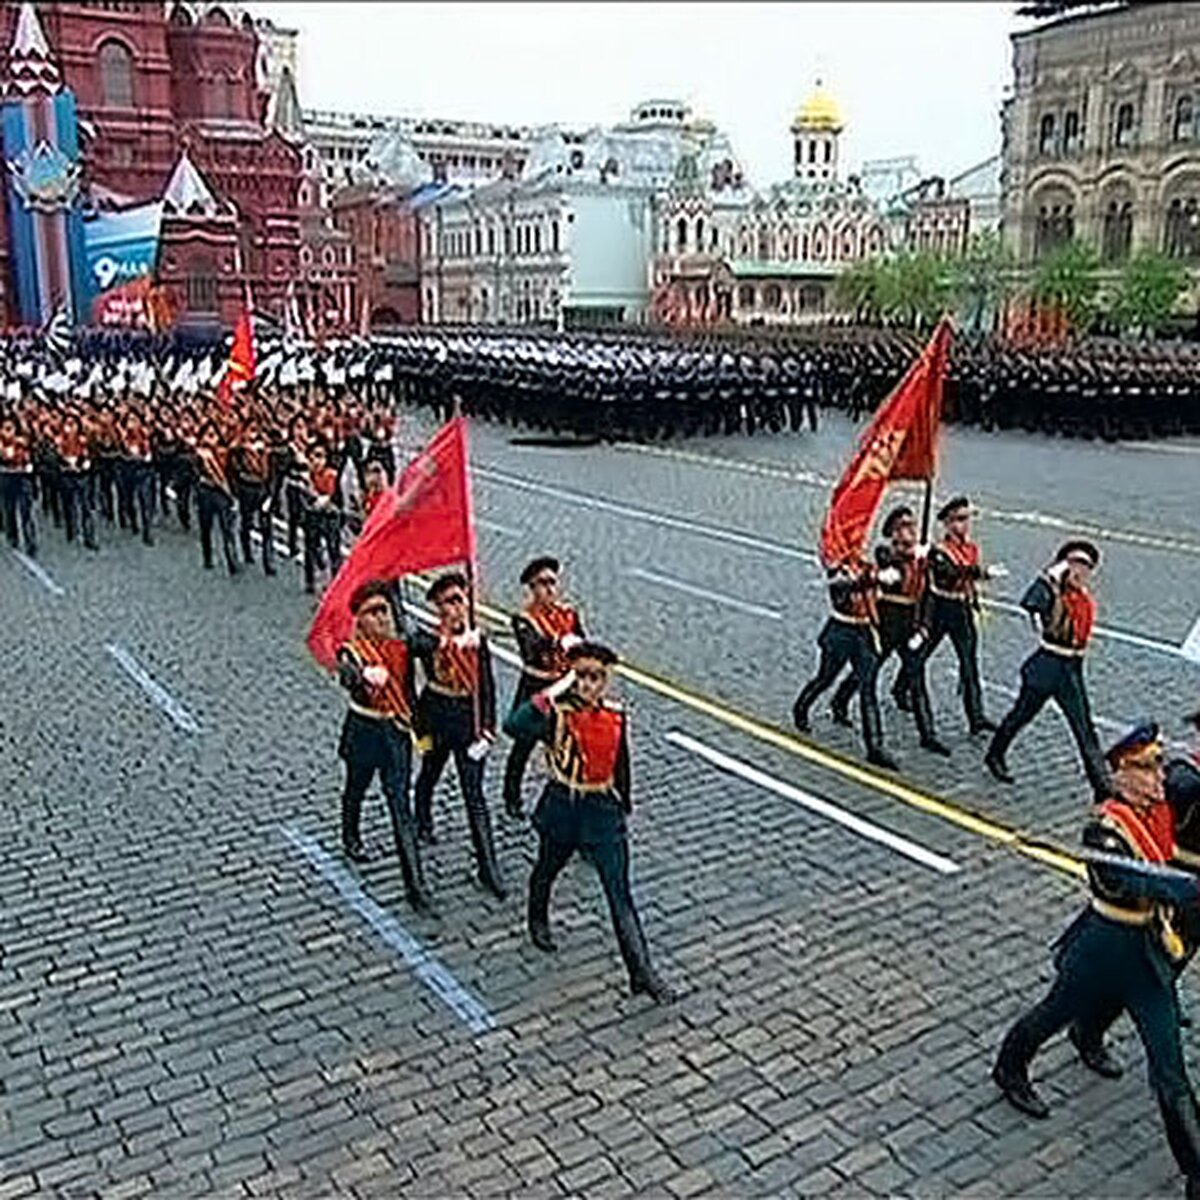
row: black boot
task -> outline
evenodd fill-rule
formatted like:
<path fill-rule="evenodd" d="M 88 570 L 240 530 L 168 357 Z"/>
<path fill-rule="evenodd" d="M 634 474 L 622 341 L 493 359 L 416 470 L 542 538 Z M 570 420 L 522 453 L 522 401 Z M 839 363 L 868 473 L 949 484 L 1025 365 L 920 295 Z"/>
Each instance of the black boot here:
<path fill-rule="evenodd" d="M 544 921 L 537 921 L 531 916 L 529 920 L 528 927 L 531 942 L 539 950 L 546 953 L 552 953 L 557 950 L 557 946 L 551 934 L 548 924 Z"/>
<path fill-rule="evenodd" d="M 1015 1107 L 1026 1114 L 1039 1120 L 1047 1118 L 1050 1114 L 1049 1108 L 1033 1087 L 1025 1071 L 1011 1068 L 997 1062 L 992 1072 L 992 1078 L 1007 1100 Z"/>
<path fill-rule="evenodd" d="M 1082 1061 L 1086 1067 L 1102 1077 L 1113 1079 L 1121 1078 L 1123 1074 L 1123 1067 L 1110 1053 L 1102 1042 L 1090 1043 L 1084 1040 L 1080 1028 L 1074 1025 L 1070 1028 L 1068 1036 L 1078 1052 Z"/>
<path fill-rule="evenodd" d="M 669 1005 L 677 999 L 677 994 L 673 988 L 658 976 L 652 968 L 647 968 L 644 972 L 632 978 L 630 982 L 631 992 L 634 996 L 646 994 L 658 1005 Z"/>
<path fill-rule="evenodd" d="M 922 748 L 929 752 L 942 757 L 951 757 L 951 751 L 947 746 L 935 737 L 930 736 L 921 740 L 920 744 Z"/>
<path fill-rule="evenodd" d="M 883 748 L 882 724 L 877 703 L 872 692 L 866 692 L 861 697 L 864 742 L 867 750 L 867 761 L 873 765 L 889 770 L 899 770 L 899 762 Z"/>
<path fill-rule="evenodd" d="M 434 908 L 432 898 L 426 885 L 414 829 L 411 820 L 407 815 L 399 819 L 393 814 L 392 822 L 394 835 L 408 902 L 415 911 L 423 915 L 434 915 Z"/>
<path fill-rule="evenodd" d="M 469 825 L 478 871 L 478 879 L 481 886 L 500 900 L 507 899 L 508 891 L 501 874 L 496 858 L 490 817 L 484 800 L 481 796 L 467 803 Z"/>
<path fill-rule="evenodd" d="M 994 750 L 989 750 L 984 759 L 985 765 L 994 778 L 998 781 L 1005 784 L 1011 784 L 1015 782 L 1002 755 Z"/>
<path fill-rule="evenodd" d="M 809 719 L 807 704 L 802 706 L 800 697 L 798 698 L 793 707 L 793 723 L 798 731 L 806 734 L 811 732 L 811 725 Z"/>

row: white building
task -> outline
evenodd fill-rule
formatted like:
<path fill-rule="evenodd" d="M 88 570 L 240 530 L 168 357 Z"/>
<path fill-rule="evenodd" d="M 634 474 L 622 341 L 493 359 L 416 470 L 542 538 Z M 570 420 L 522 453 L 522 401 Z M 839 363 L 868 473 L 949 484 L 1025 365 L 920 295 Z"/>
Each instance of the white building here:
<path fill-rule="evenodd" d="M 422 215 L 422 317 L 430 321 L 548 325 L 571 328 L 644 320 L 649 296 L 646 266 L 654 248 L 654 197 L 671 183 L 688 146 L 699 137 L 708 148 L 709 157 L 731 177 L 741 176 L 727 139 L 708 123 L 694 121 L 681 101 L 652 100 L 636 106 L 627 122 L 578 134 L 556 129 L 546 130 L 531 146 L 523 177 L 501 179 L 431 205 Z"/>

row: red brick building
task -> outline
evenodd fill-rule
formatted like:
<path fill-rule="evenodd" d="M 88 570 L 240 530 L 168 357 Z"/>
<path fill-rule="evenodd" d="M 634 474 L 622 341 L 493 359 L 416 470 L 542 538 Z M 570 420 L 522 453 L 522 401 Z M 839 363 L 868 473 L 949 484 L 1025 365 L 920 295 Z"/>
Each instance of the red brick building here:
<path fill-rule="evenodd" d="M 298 200 L 302 156 L 297 141 L 267 126 L 262 51 L 252 18 L 232 4 L 105 1 L 101 3 L 44 3 L 36 6 L 47 40 L 78 103 L 86 181 L 98 206 L 112 208 L 162 197 L 184 150 L 221 211 L 202 203 L 192 217 L 175 211 L 164 222 L 160 261 L 166 281 L 175 284 L 178 302 L 190 316 L 231 324 L 241 303 L 242 279 L 251 284 L 256 310 L 281 318 L 289 285 L 298 275 L 300 240 Z M 3 46 L 11 45 L 19 5 L 5 4 Z"/>

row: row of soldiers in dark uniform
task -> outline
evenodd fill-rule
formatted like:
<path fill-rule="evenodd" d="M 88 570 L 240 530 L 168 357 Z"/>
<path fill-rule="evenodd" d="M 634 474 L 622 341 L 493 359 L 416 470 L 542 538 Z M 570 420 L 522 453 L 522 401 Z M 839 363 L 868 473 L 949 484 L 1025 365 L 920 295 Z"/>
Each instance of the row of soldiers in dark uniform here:
<path fill-rule="evenodd" d="M 832 612 L 819 637 L 819 671 L 797 697 L 792 716 L 801 733 L 810 732 L 810 708 L 849 665 L 850 671 L 832 700 L 835 720 L 848 725 L 848 704 L 857 691 L 868 760 L 891 771 L 899 766 L 884 748 L 876 685 L 881 664 L 894 652 L 901 658 L 893 695 L 914 717 L 923 747 L 942 756 L 950 752 L 937 738 L 925 680 L 926 663 L 942 638 L 949 637 L 958 656 L 963 703 L 972 733 L 992 733 L 984 762 L 997 781 L 1012 783 L 1006 756 L 1015 738 L 1051 699 L 1061 708 L 1077 743 L 1095 803 L 1082 835 L 1092 897 L 1089 906 L 1055 944 L 1056 980 L 1046 997 L 1016 1023 L 1003 1041 L 992 1077 L 1013 1106 L 1038 1119 L 1050 1111 L 1030 1081 L 1028 1070 L 1041 1044 L 1066 1027 L 1083 1063 L 1104 1077 L 1117 1078 L 1123 1071 L 1104 1043 L 1105 1034 L 1122 1012 L 1129 1012 L 1146 1050 L 1151 1083 L 1173 1152 L 1186 1179 L 1188 1197 L 1200 1199 L 1200 1112 L 1187 1074 L 1181 1046 L 1176 980 L 1200 945 L 1200 711 L 1186 718 L 1195 733 L 1191 752 L 1167 762 L 1157 725 L 1144 721 L 1102 754 L 1090 710 L 1082 666 L 1095 626 L 1097 607 L 1089 582 L 1100 561 L 1099 548 L 1085 540 L 1068 540 L 1026 590 L 1020 604 L 1038 624 L 1041 641 L 1022 666 L 1018 698 L 998 727 L 985 716 L 979 679 L 976 624 L 982 584 L 1005 573 L 985 563 L 970 533 L 971 502 L 960 495 L 938 511 L 946 532 L 935 546 L 919 546 L 915 515 L 906 505 L 890 511 L 872 561 L 856 557 L 827 567 Z"/>
<path fill-rule="evenodd" d="M 437 845 L 433 805 L 434 788 L 452 757 L 464 803 L 479 887 L 502 902 L 509 894 L 496 853 L 491 817 L 484 790 L 485 765 L 497 735 L 496 689 L 488 637 L 470 624 L 468 580 L 454 570 L 436 578 L 426 593 L 438 621 L 432 630 L 409 628 L 395 582 L 376 580 L 361 584 L 349 601 L 354 620 L 352 636 L 338 651 L 338 676 L 349 697 L 338 750 L 346 769 L 341 810 L 342 851 L 354 863 L 368 859 L 360 831 L 363 800 L 376 773 L 380 777 L 408 901 L 416 912 L 430 916 L 433 906 L 422 865 L 422 846 Z M 548 917 L 553 882 L 577 852 L 593 865 L 603 886 L 633 994 L 646 994 L 657 1003 L 670 1003 L 675 992 L 654 970 L 630 886 L 627 819 L 633 805 L 626 712 L 607 693 L 616 653 L 585 635 L 578 611 L 560 597 L 558 559 L 540 555 L 521 573 L 528 601 L 512 621 L 522 658 L 522 674 L 503 730 L 513 739 L 504 773 L 504 805 L 511 818 L 523 816 L 522 781 L 534 746 L 544 745 L 548 778 L 531 818 L 540 845 L 527 890 L 527 927 L 532 944 L 545 953 L 557 949 Z M 421 758 L 410 798 L 413 754 Z"/>
<path fill-rule="evenodd" d="M 307 397 L 285 397 L 265 391 L 227 407 L 214 397 L 63 399 L 37 395 L 0 407 L 0 507 L 9 544 L 37 555 L 36 499 L 40 498 L 44 515 L 90 549 L 98 549 L 97 516 L 152 545 L 154 526 L 172 507 L 184 531 L 197 519 L 204 567 L 214 566 L 214 533 L 218 535 L 230 575 L 256 560 L 253 541 L 259 540 L 264 572 L 275 575 L 273 518 L 285 520 L 288 554 L 295 557 L 303 543 L 305 589 L 314 592 L 317 570 L 335 571 L 341 563 L 343 526 L 361 521 L 395 474 L 395 415 L 382 405 L 369 410 L 352 400 L 327 402 L 320 388 Z"/>

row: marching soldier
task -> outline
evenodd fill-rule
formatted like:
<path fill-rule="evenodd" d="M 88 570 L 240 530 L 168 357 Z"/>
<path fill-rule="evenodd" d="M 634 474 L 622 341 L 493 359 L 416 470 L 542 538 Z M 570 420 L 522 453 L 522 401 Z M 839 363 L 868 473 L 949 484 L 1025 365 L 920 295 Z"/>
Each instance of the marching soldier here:
<path fill-rule="evenodd" d="M 98 550 L 93 515 L 90 482 L 91 465 L 87 445 L 78 416 L 74 413 L 66 413 L 55 442 L 55 449 L 58 462 L 58 479 L 67 541 L 73 541 L 80 532 L 85 546 L 89 550 Z"/>
<path fill-rule="evenodd" d="M 315 572 L 318 566 L 324 568 L 327 561 L 331 580 L 341 566 L 341 514 L 336 506 L 337 472 L 328 464 L 325 446 L 317 441 L 308 451 L 308 478 L 303 517 L 304 548 L 303 561 L 305 591 L 311 594 L 315 592 Z"/>
<path fill-rule="evenodd" d="M 513 616 L 512 623 L 522 660 L 522 670 L 512 707 L 513 712 L 538 691 L 562 678 L 568 670 L 566 653 L 585 637 L 579 613 L 559 598 L 560 561 L 552 556 L 542 556 L 531 561 L 520 574 L 520 583 L 528 589 L 529 599 L 521 611 Z M 506 812 L 517 819 L 522 815 L 521 787 L 525 768 L 536 741 L 526 739 L 513 741 L 506 764 L 503 789 Z"/>
<path fill-rule="evenodd" d="M 881 583 L 878 595 L 880 667 L 894 651 L 899 654 L 901 665 L 893 690 L 900 708 L 913 711 L 922 748 L 947 758 L 951 752 L 936 736 L 920 650 L 924 635 L 918 617 L 925 589 L 925 559 L 917 554 L 917 528 L 913 510 L 905 504 L 892 510 L 884 521 L 882 532 L 890 541 L 876 546 L 875 558 L 878 571 L 895 570 L 900 576 L 894 583 Z M 832 704 L 835 722 L 850 726 L 848 706 L 858 688 L 857 676 L 852 673 L 838 688 Z"/>
<path fill-rule="evenodd" d="M 414 793 L 419 838 L 427 842 L 435 842 L 432 812 L 432 792 L 452 754 L 467 816 L 480 885 L 502 901 L 508 895 L 495 855 L 492 826 L 482 786 L 485 760 L 495 739 L 495 685 L 489 646 L 480 629 L 468 627 L 468 580 L 459 572 L 448 572 L 435 580 L 425 596 L 436 608 L 440 623 L 434 633 L 419 629 L 412 636 L 412 652 L 421 662 L 427 682 L 417 702 L 415 728 L 423 758 Z"/>
<path fill-rule="evenodd" d="M 1039 1048 L 1063 1027 L 1095 1028 L 1099 1016 L 1114 1010 L 1129 1011 L 1145 1048 L 1151 1082 L 1173 1154 L 1186 1179 L 1188 1197 L 1200 1197 L 1200 1113 L 1188 1076 L 1180 1039 L 1176 976 L 1187 949 L 1173 922 L 1172 907 L 1183 900 L 1175 885 L 1147 874 L 1136 878 L 1097 861 L 1087 867 L 1093 901 L 1058 940 L 1055 961 L 1057 977 L 1046 997 L 1015 1024 L 1003 1040 L 992 1076 L 1009 1102 L 1028 1115 L 1045 1119 L 1050 1111 L 1029 1080 L 1028 1069 Z M 1148 723 L 1134 729 L 1109 749 L 1107 759 L 1113 773 L 1114 796 L 1101 805 L 1084 830 L 1083 843 L 1089 850 L 1153 865 L 1167 864 L 1176 856 L 1171 811 L 1164 794 L 1163 756 L 1157 726 Z M 1187 904 L 1194 908 L 1197 894 L 1190 887 Z"/>
<path fill-rule="evenodd" d="M 7 416 L 0 423 L 0 504 L 9 545 L 14 549 L 18 548 L 23 537 L 25 552 L 31 557 L 37 557 L 37 537 L 33 511 L 32 483 L 33 467 L 30 441 L 14 416 Z"/>
<path fill-rule="evenodd" d="M 1041 622 L 1042 643 L 1021 667 L 1021 688 L 1015 704 L 1002 721 L 985 756 L 985 764 L 994 777 L 1004 783 L 1014 782 L 1006 762 L 1006 752 L 1017 734 L 1031 722 L 1048 700 L 1053 699 L 1066 717 L 1081 754 L 1088 778 L 1098 803 L 1108 797 L 1111 787 L 1090 711 L 1083 672 L 1083 662 L 1095 622 L 1096 604 L 1088 583 L 1100 560 L 1099 550 L 1090 542 L 1077 540 L 1065 543 L 1059 550 L 1054 563 L 1033 582 L 1021 600 L 1021 606 Z"/>
<path fill-rule="evenodd" d="M 275 576 L 272 518 L 270 510 L 273 491 L 270 451 L 257 419 L 250 417 L 244 424 L 239 438 L 229 452 L 229 474 L 239 514 L 239 533 L 243 560 L 248 566 L 254 563 L 250 532 L 257 527 L 261 538 L 263 570 L 266 576 Z"/>
<path fill-rule="evenodd" d="M 879 623 L 877 594 L 880 584 L 895 585 L 900 582 L 901 572 L 895 567 L 876 569 L 864 560 L 846 562 L 826 570 L 832 611 L 818 638 L 820 657 L 817 675 L 804 686 L 793 705 L 793 721 L 800 732 L 809 733 L 811 729 L 809 714 L 812 704 L 835 683 L 843 668 L 849 663 L 857 684 L 863 737 L 869 762 L 884 769 L 897 770 L 900 764 L 883 748 L 883 733 L 876 690 L 880 661 Z"/>
<path fill-rule="evenodd" d="M 139 532 L 139 522 L 143 543 L 148 546 L 153 545 L 151 519 L 154 506 L 154 475 L 150 434 L 138 413 L 133 410 L 127 414 L 121 431 L 120 454 L 117 466 L 117 484 L 119 511 L 123 514 L 122 526 L 126 524 L 135 535 Z"/>
<path fill-rule="evenodd" d="M 409 797 L 412 747 L 411 728 L 414 705 L 413 661 L 407 639 L 399 633 L 388 582 L 374 580 L 360 586 L 351 597 L 350 608 L 355 619 L 353 635 L 337 652 L 339 681 L 350 697 L 339 745 L 339 755 L 347 765 L 341 812 L 341 834 L 344 853 L 355 863 L 368 861 L 360 836 L 361 805 L 372 779 L 378 771 L 387 804 L 408 901 L 416 911 L 426 913 L 433 909 L 422 871 Z"/>
<path fill-rule="evenodd" d="M 984 714 L 978 659 L 977 615 L 980 608 L 979 585 L 983 580 L 1005 578 L 1008 572 L 1001 564 L 986 566 L 982 564 L 979 546 L 970 538 L 970 519 L 973 513 L 968 497 L 959 496 L 946 503 L 937 514 L 945 529 L 944 538 L 929 551 L 929 597 L 928 638 L 921 653 L 926 664 L 944 638 L 949 636 L 959 662 L 959 673 L 964 705 L 971 733 L 994 731 L 997 727 Z"/>
<path fill-rule="evenodd" d="M 610 671 L 618 658 L 612 649 L 587 641 L 573 645 L 566 653 L 570 670 L 563 678 L 516 707 L 503 726 L 513 739 L 545 742 L 550 775 L 532 818 L 539 837 L 538 856 L 530 877 L 528 903 L 528 926 L 532 943 L 545 953 L 557 949 L 549 927 L 549 899 L 554 882 L 577 850 L 590 862 L 600 876 L 633 995 L 646 994 L 659 1005 L 674 1001 L 674 991 L 655 973 L 630 887 L 627 818 L 632 809 L 627 715 L 606 696 Z"/>
<path fill-rule="evenodd" d="M 227 450 L 223 445 L 215 422 L 209 420 L 201 427 L 195 454 L 197 467 L 197 507 L 204 569 L 212 569 L 212 530 L 214 518 L 219 525 L 228 571 L 231 577 L 237 575 L 240 569 L 236 558 L 233 529 L 233 499 L 226 472 Z"/>

